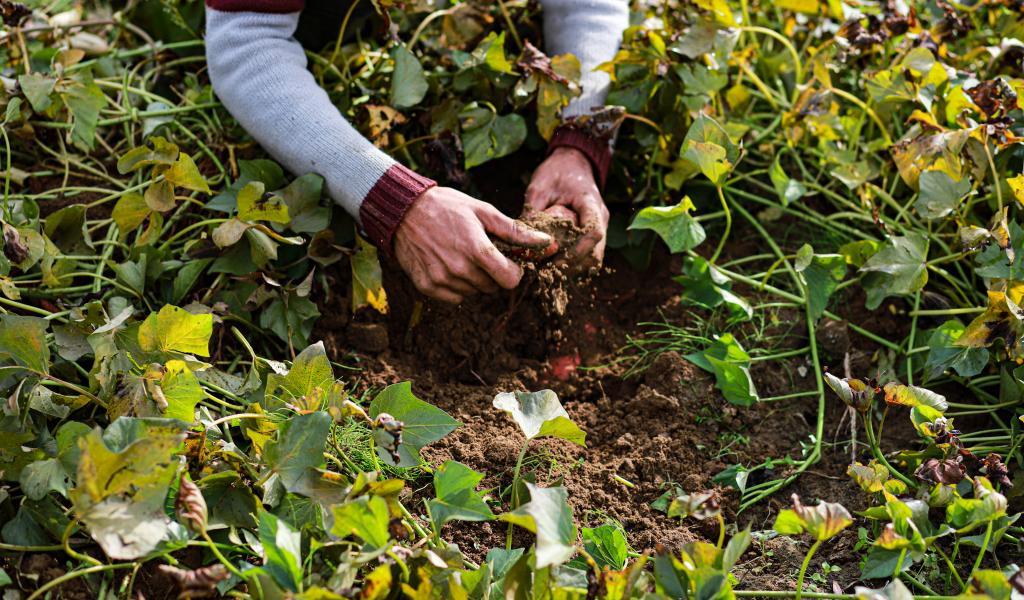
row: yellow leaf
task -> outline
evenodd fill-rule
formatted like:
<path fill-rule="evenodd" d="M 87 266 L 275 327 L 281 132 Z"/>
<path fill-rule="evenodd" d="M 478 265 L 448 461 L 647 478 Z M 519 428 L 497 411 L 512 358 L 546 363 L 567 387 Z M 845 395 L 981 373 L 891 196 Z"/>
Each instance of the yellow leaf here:
<path fill-rule="evenodd" d="M 989 305 L 986 311 L 973 320 L 955 342 L 957 346 L 976 348 L 988 347 L 998 340 L 1002 340 L 1011 354 L 1019 354 L 1019 337 L 1024 328 L 1021 321 L 1019 303 L 1024 295 L 1024 282 L 1013 282 L 1006 291 L 988 290 Z"/>
<path fill-rule="evenodd" d="M 1011 178 L 1010 177 L 1007 181 L 1011 188 L 1017 201 L 1024 205 L 1024 174 Z"/>
<path fill-rule="evenodd" d="M 142 195 L 135 193 L 129 193 L 122 196 L 116 204 L 112 212 L 111 216 L 117 225 L 122 237 L 126 236 L 143 223 L 150 214 L 151 210 L 144 199 Z"/>
<path fill-rule="evenodd" d="M 382 314 L 387 314 L 388 308 L 387 297 L 382 282 L 382 273 L 376 248 L 360 236 L 356 236 L 356 250 L 351 259 L 352 277 L 352 307 L 353 311 L 366 306 L 370 306 Z"/>
<path fill-rule="evenodd" d="M 182 187 L 190 190 L 202 192 L 209 194 L 211 191 L 205 179 L 199 171 L 196 165 L 190 156 L 186 153 L 182 152 L 175 163 L 168 168 L 164 173 L 165 179 L 178 187 Z"/>
<path fill-rule="evenodd" d="M 166 352 L 173 351 L 196 354 L 205 357 L 209 356 L 209 340 L 212 335 L 212 315 L 208 314 L 194 315 L 181 308 L 166 304 L 159 312 L 148 316 L 139 328 L 138 339 L 141 348 L 146 351 L 155 351 Z"/>
<path fill-rule="evenodd" d="M 807 14 L 816 15 L 823 4 L 817 0 L 774 0 L 773 4 L 778 7 L 784 10 L 790 10 Z"/>

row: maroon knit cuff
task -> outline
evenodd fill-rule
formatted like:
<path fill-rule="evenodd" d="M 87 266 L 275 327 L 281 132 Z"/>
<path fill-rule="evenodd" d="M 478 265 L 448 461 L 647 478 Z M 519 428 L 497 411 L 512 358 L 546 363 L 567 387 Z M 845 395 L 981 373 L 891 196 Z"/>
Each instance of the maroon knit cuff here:
<path fill-rule="evenodd" d="M 367 238 L 381 250 L 390 256 L 392 250 L 392 239 L 404 216 L 415 200 L 427 190 L 437 185 L 435 181 L 419 175 L 400 164 L 395 164 L 382 175 L 367 194 L 360 208 L 360 219 Z"/>
<path fill-rule="evenodd" d="M 571 147 L 580 151 L 589 159 L 599 186 L 603 190 L 612 158 L 612 149 L 609 140 L 592 136 L 574 127 L 563 125 L 556 130 L 548 146 L 548 154 L 560 147 Z"/>
<path fill-rule="evenodd" d="M 300 11 L 304 8 L 304 0 L 206 0 L 206 5 L 209 7 L 219 11 L 230 12 L 251 12 L 274 13 L 288 13 Z"/>

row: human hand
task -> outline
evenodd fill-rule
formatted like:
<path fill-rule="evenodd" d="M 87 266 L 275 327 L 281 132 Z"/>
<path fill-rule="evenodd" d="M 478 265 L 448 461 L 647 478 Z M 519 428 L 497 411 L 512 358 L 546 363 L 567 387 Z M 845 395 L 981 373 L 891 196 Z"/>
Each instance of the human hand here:
<path fill-rule="evenodd" d="M 511 289 L 517 286 L 523 274 L 522 268 L 499 251 L 488 237 L 488 233 L 512 245 L 541 248 L 549 246 L 553 240 L 547 234 L 531 229 L 504 215 L 494 207 L 451 188 L 433 187 L 424 192 L 409 208 L 394 236 L 394 249 L 397 260 L 419 290 L 426 295 L 447 302 L 458 304 L 466 297 L 478 292 L 491 293 L 501 288 Z"/>
<path fill-rule="evenodd" d="M 568 251 L 568 258 L 582 268 L 599 267 L 603 261 L 609 217 L 609 212 L 602 199 L 589 161 L 583 153 L 572 147 L 560 147 L 555 149 L 534 173 L 526 193 L 525 213 L 548 212 L 561 216 L 568 210 L 574 215 L 576 223 L 586 231 L 574 247 Z"/>

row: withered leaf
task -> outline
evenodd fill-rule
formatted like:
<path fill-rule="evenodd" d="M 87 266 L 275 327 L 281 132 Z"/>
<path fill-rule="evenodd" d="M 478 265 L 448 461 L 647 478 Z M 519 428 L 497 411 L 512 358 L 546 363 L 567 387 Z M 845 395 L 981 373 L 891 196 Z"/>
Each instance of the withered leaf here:
<path fill-rule="evenodd" d="M 198 532 L 205 531 L 208 520 L 208 511 L 206 502 L 199 487 L 183 472 L 180 479 L 178 492 L 175 501 L 175 511 L 180 521 L 193 531 Z"/>
<path fill-rule="evenodd" d="M 29 248 L 22 240 L 17 229 L 6 222 L 2 223 L 3 235 L 3 253 L 10 262 L 14 264 L 20 264 L 29 256 Z"/>
<path fill-rule="evenodd" d="M 1012 483 L 1008 476 L 1008 469 L 999 454 L 994 453 L 990 453 L 983 459 L 981 468 L 988 478 L 1006 487 L 1012 487 Z"/>
<path fill-rule="evenodd" d="M 920 465 L 914 474 L 919 480 L 932 483 L 940 483 L 948 485 L 956 485 L 965 478 L 966 474 L 962 458 L 958 456 L 956 458 L 950 459 L 944 459 L 930 458 Z"/>
<path fill-rule="evenodd" d="M 183 569 L 169 565 L 161 565 L 157 567 L 160 572 L 176 583 L 179 590 L 178 600 L 189 600 L 203 598 L 211 598 L 219 596 L 217 585 L 228 578 L 230 574 L 224 566 L 219 564 L 192 570 Z"/>

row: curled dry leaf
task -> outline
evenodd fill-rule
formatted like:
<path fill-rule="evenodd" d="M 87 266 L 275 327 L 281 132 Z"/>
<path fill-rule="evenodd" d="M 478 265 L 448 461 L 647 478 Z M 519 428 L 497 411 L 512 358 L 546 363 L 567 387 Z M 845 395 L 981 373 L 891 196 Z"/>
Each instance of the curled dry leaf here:
<path fill-rule="evenodd" d="M 721 514 L 720 499 L 718 493 L 713 490 L 707 490 L 697 493 L 680 495 L 671 501 L 667 516 L 685 518 L 691 517 L 700 520 L 716 517 Z"/>
<path fill-rule="evenodd" d="M 545 54 L 528 41 L 526 40 L 522 53 L 517 62 L 516 66 L 527 73 L 539 73 L 559 83 L 570 84 L 569 80 L 555 71 L 552 67 L 552 59 Z"/>
<path fill-rule="evenodd" d="M 1003 462 L 1001 456 L 995 453 L 991 453 L 983 459 L 981 467 L 986 476 L 990 479 L 1006 487 L 1012 487 L 1012 483 L 1008 476 L 1008 468 Z"/>
<path fill-rule="evenodd" d="M 387 413 L 380 413 L 373 422 L 374 436 L 375 442 L 383 449 L 388 452 L 396 464 L 401 460 L 399 452 L 399 448 L 402 442 L 403 423 Z"/>
<path fill-rule="evenodd" d="M 839 378 L 826 371 L 824 375 L 826 381 L 829 386 L 840 398 L 844 403 L 862 413 L 866 412 L 872 405 L 877 389 L 873 383 L 854 378 Z"/>
<path fill-rule="evenodd" d="M 175 511 L 179 520 L 191 530 L 197 532 L 205 531 L 208 520 L 208 510 L 206 502 L 198 486 L 190 479 L 186 473 L 181 474 L 178 491 L 175 501 Z"/>
<path fill-rule="evenodd" d="M 169 565 L 161 565 L 157 567 L 160 572 L 176 583 L 179 591 L 178 600 L 189 600 L 203 598 L 212 598 L 218 596 L 217 585 L 228 578 L 230 574 L 223 565 L 217 564 L 190 571 Z"/>
<path fill-rule="evenodd" d="M 14 264 L 20 264 L 28 257 L 29 251 L 29 247 L 22 241 L 17 229 L 5 222 L 2 223 L 3 235 L 3 253 L 10 262 Z"/>
<path fill-rule="evenodd" d="M 16 27 L 25 19 L 33 13 L 30 8 L 24 4 L 17 2 L 13 2 L 5 0 L 0 0 L 0 18 L 2 18 L 4 25 L 11 27 Z"/>
<path fill-rule="evenodd" d="M 1009 578 L 1009 582 L 1015 591 L 1019 593 L 1024 594 L 1024 569 L 1019 569 L 1014 575 Z"/>
<path fill-rule="evenodd" d="M 930 458 L 923 463 L 916 469 L 914 474 L 919 480 L 932 483 L 940 483 L 948 485 L 956 485 L 966 477 L 966 470 L 964 466 L 962 457 L 958 456 L 957 457 L 948 459 L 942 459 Z"/>

